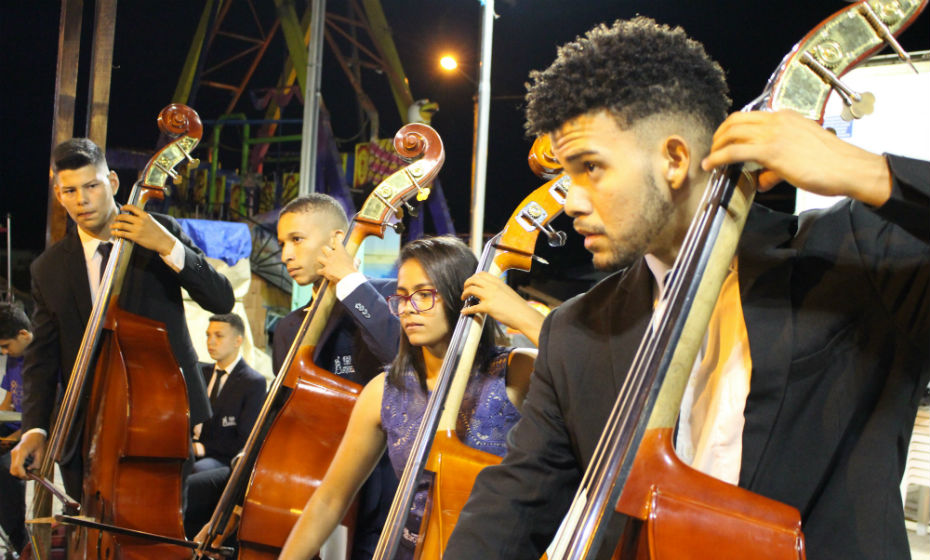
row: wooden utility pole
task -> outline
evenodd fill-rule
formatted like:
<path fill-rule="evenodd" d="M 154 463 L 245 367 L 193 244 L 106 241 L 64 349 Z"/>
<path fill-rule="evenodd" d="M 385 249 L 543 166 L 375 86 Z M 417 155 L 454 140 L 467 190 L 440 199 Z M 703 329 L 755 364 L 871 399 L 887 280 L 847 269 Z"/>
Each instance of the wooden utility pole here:
<path fill-rule="evenodd" d="M 76 101 L 76 91 L 79 69 L 81 30 L 84 5 L 82 0 L 62 0 L 59 29 L 59 43 L 54 98 L 51 149 L 74 136 Z M 84 134 L 105 150 L 117 0 L 96 0 L 95 5 L 95 22 L 87 113 L 87 124 Z M 55 196 L 50 172 L 49 177 L 46 240 L 47 246 L 63 238 L 66 231 L 67 215 Z"/>

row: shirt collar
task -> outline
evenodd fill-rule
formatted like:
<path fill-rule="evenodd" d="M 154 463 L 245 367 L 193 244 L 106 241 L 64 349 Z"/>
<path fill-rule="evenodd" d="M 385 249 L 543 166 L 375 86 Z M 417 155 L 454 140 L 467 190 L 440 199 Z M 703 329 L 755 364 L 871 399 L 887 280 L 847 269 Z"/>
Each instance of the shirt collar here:
<path fill-rule="evenodd" d="M 665 284 L 672 267 L 666 265 L 660 260 L 652 254 L 646 254 L 644 257 L 646 264 L 655 281 L 654 288 L 654 299 L 656 303 L 662 296 L 666 287 Z M 738 272 L 738 259 L 735 254 L 729 267 L 729 273 L 734 273 Z"/>
<path fill-rule="evenodd" d="M 242 357 L 241 350 L 237 355 L 236 359 L 230 363 L 228 367 L 223 370 L 227 373 L 231 373 L 237 366 L 240 361 L 241 361 Z M 214 374 L 218 369 L 217 364 L 214 364 Z"/>
<path fill-rule="evenodd" d="M 654 288 L 655 286 L 655 299 L 659 300 L 664 291 L 666 278 L 671 268 L 664 263 L 652 254 L 646 254 L 644 258 L 647 266 L 655 281 Z"/>
<path fill-rule="evenodd" d="M 101 240 L 90 235 L 79 227 L 77 227 L 77 232 L 81 243 L 85 258 L 85 262 L 90 262 L 97 251 L 100 244 L 106 242 L 115 243 L 116 239 L 112 238 L 106 241 Z"/>

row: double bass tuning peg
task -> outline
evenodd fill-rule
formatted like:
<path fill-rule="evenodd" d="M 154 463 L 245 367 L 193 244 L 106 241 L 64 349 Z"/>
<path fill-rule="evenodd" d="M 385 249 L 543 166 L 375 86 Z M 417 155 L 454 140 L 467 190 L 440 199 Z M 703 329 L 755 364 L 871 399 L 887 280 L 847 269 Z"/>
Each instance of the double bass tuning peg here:
<path fill-rule="evenodd" d="M 854 91 L 841 81 L 837 75 L 833 72 L 818 59 L 824 59 L 826 53 L 833 53 L 831 50 L 820 45 L 811 52 L 806 51 L 801 54 L 800 60 L 805 64 L 834 89 L 843 101 L 844 107 L 840 116 L 847 121 L 860 118 L 873 112 L 875 97 L 870 92 L 858 93 Z"/>
<path fill-rule="evenodd" d="M 539 220 L 530 213 L 525 213 L 524 216 L 533 226 L 541 232 L 546 235 L 548 244 L 552 247 L 559 247 L 564 246 L 568 236 L 562 231 L 555 230 L 551 225 L 541 223 Z"/>
<path fill-rule="evenodd" d="M 410 217 L 415 218 L 419 216 L 419 209 L 413 206 L 406 201 L 404 201 L 403 204 L 407 212 Z"/>
<path fill-rule="evenodd" d="M 188 162 L 188 169 L 196 169 L 200 164 L 200 159 L 192 157 L 190 153 L 178 144 L 178 148 L 184 156 Z"/>
<path fill-rule="evenodd" d="M 548 244 L 552 247 L 563 247 L 568 237 L 564 232 L 555 230 L 552 226 L 544 222 L 549 214 L 536 202 L 531 202 L 521 211 L 521 217 L 538 230 L 547 236 Z M 529 226 L 525 225 L 523 227 L 530 231 Z"/>
<path fill-rule="evenodd" d="M 567 238 L 566 232 L 555 230 L 549 226 L 548 229 L 543 231 L 547 236 L 548 240 L 548 244 L 552 247 L 561 247 L 565 245 Z"/>
<path fill-rule="evenodd" d="M 887 45 L 891 47 L 900 59 L 908 64 L 915 73 L 919 73 L 913 63 L 910 56 L 897 41 L 892 32 L 883 20 L 895 20 L 890 22 L 892 23 L 900 18 L 901 14 L 889 4 L 882 4 L 883 11 L 882 16 L 875 12 L 873 8 L 867 1 L 860 5 L 859 10 L 861 14 L 869 23 L 875 32 Z"/>
<path fill-rule="evenodd" d="M 856 93 L 843 83 L 835 73 L 830 69 L 844 59 L 844 53 L 839 44 L 834 41 L 827 41 L 802 54 L 801 61 L 814 71 L 818 76 L 832 87 L 845 103 L 841 115 L 844 120 L 849 121 L 873 113 L 875 97 L 870 92 Z M 889 26 L 898 23 L 904 15 L 894 3 L 879 3 L 880 14 L 869 2 L 862 2 L 857 9 L 858 14 L 867 22 L 877 37 L 893 49 L 899 58 L 908 64 L 913 71 L 918 73 L 910 56 L 898 42 Z"/>

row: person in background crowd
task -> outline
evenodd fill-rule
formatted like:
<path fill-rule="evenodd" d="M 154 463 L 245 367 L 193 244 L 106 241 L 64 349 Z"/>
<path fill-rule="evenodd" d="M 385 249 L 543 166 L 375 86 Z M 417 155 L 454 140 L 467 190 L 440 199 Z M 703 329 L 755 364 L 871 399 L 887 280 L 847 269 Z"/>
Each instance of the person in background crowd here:
<path fill-rule="evenodd" d="M 193 428 L 193 449 L 196 460 L 186 484 L 188 494 L 185 515 L 185 532 L 190 538 L 208 521 L 229 476 L 231 461 L 242 449 L 254 425 L 266 396 L 266 383 L 264 377 L 245 362 L 241 354 L 245 325 L 240 316 L 230 313 L 210 317 L 206 333 L 208 353 L 215 363 L 201 365 L 213 413 L 209 420 Z"/>
<path fill-rule="evenodd" d="M 32 326 L 24 311 L 11 303 L 0 303 L 0 375 L 0 387 L 6 392 L 0 405 L 0 411 L 22 412 L 23 382 L 22 378 L 23 354 L 33 339 Z M 20 422 L 0 423 L 0 525 L 17 553 L 21 552 L 26 542 L 27 537 L 25 523 L 25 482 L 13 476 L 10 472 L 10 450 L 22 434 Z"/>

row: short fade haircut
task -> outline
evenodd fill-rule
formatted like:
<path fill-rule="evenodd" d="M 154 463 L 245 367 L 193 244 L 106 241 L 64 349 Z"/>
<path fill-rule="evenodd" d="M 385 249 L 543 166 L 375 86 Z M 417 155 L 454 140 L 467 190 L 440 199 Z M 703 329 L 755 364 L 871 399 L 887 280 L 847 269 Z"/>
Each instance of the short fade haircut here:
<path fill-rule="evenodd" d="M 32 327 L 29 319 L 24 311 L 14 304 L 4 302 L 0 304 L 0 339 L 11 339 L 17 337 L 21 330 L 31 331 Z"/>
<path fill-rule="evenodd" d="M 209 319 L 210 322 L 220 322 L 228 324 L 241 336 L 245 336 L 245 327 L 244 322 L 238 314 L 232 313 L 222 314 L 212 315 Z"/>
<path fill-rule="evenodd" d="M 526 131 L 533 136 L 554 132 L 567 122 L 584 114 L 605 110 L 615 118 L 622 129 L 628 130 L 641 120 L 656 115 L 682 115 L 694 118 L 711 132 L 726 118 L 730 103 L 724 72 L 718 64 L 708 56 L 703 46 L 687 36 L 682 28 L 659 24 L 650 18 L 637 17 L 631 20 L 619 20 L 609 27 L 602 23 L 575 40 L 560 47 L 556 59 L 547 69 L 529 73 L 533 83 L 527 85 Z"/>
<path fill-rule="evenodd" d="M 319 212 L 331 217 L 334 221 L 337 228 L 345 229 L 348 225 L 348 218 L 345 210 L 341 204 L 333 197 L 322 193 L 310 193 L 310 194 L 293 199 L 281 209 L 279 216 L 289 213 L 314 213 Z"/>
<path fill-rule="evenodd" d="M 86 138 L 72 138 L 57 145 L 52 152 L 52 171 L 56 174 L 62 170 L 74 170 L 90 165 L 97 167 L 109 168 L 103 150 L 92 141 Z"/>

